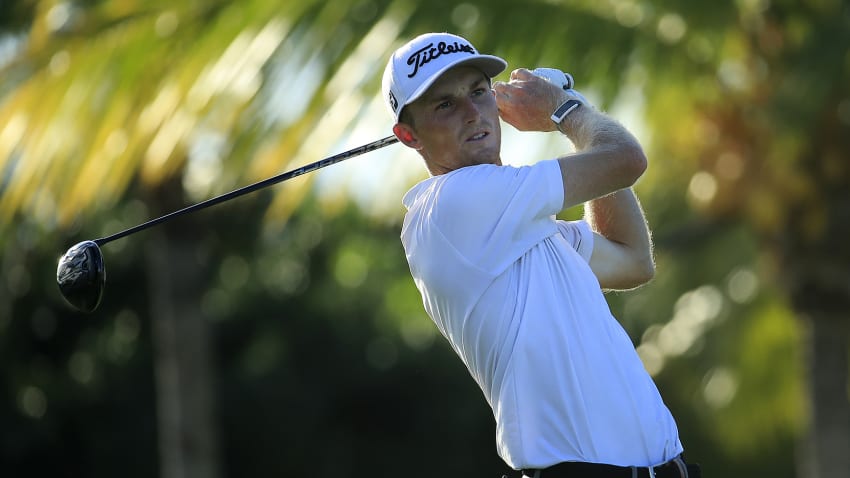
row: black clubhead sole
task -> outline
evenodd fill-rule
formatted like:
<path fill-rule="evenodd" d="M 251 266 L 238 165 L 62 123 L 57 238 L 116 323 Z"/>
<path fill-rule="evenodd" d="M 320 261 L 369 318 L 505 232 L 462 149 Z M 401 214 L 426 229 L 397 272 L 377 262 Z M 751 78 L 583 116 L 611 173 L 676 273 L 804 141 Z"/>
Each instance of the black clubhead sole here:
<path fill-rule="evenodd" d="M 73 246 L 63 255 L 58 264 L 57 273 L 57 283 L 63 296 L 70 305 L 83 312 L 90 313 L 97 308 L 102 298 L 105 282 L 105 268 L 102 254 L 98 245 L 93 241 L 83 241 Z"/>

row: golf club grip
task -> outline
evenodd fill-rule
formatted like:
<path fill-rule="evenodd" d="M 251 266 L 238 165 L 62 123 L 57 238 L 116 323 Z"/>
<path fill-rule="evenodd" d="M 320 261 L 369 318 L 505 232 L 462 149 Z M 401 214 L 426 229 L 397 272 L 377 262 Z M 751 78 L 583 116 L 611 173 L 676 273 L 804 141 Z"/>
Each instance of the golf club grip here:
<path fill-rule="evenodd" d="M 173 212 L 125 230 L 93 241 L 99 246 L 154 226 L 179 216 L 215 205 L 255 191 L 340 162 L 365 153 L 373 151 L 398 142 L 396 136 L 390 136 L 364 145 L 306 165 L 301 167 L 243 187 Z"/>

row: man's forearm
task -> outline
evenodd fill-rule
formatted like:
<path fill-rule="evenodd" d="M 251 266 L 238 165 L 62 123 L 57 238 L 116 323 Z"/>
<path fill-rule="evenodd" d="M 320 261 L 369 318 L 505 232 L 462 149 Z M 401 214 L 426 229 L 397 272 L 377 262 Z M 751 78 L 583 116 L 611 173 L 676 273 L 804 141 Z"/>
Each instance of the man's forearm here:
<path fill-rule="evenodd" d="M 611 288 L 630 288 L 638 284 L 631 282 L 630 277 L 640 278 L 636 283 L 641 283 L 650 278 L 654 272 L 654 260 L 651 236 L 646 219 L 638 199 L 630 187 L 616 192 L 607 196 L 586 202 L 584 206 L 585 216 L 593 231 L 599 234 L 622 248 L 630 259 L 622 263 L 620 273 L 622 278 L 626 280 L 625 285 Z"/>
<path fill-rule="evenodd" d="M 594 231 L 615 242 L 628 245 L 638 250 L 645 250 L 649 253 L 651 246 L 649 230 L 641 206 L 633 190 L 630 188 L 621 190 L 601 198 L 586 202 L 584 206 L 585 217 Z"/>
<path fill-rule="evenodd" d="M 625 188 L 585 203 L 585 214 L 593 229 L 609 239 L 619 243 L 632 244 L 641 249 L 649 249 L 649 234 L 644 215 L 638 200 L 631 188 Z M 612 118 L 591 108 L 587 108 L 573 118 L 567 117 L 558 128 L 573 142 L 577 151 L 586 153 L 597 149 L 618 151 L 618 154 L 631 154 L 643 156 L 642 148 L 636 138 L 624 127 Z"/>
<path fill-rule="evenodd" d="M 577 152 L 584 152 L 597 148 L 613 145 L 641 150 L 641 146 L 635 137 L 623 126 L 613 118 L 589 106 L 582 106 L 573 113 L 569 115 L 557 126 L 558 130 L 568 137 L 575 147 Z"/>
<path fill-rule="evenodd" d="M 581 107 L 562 121 L 557 127 L 575 144 L 576 153 L 559 158 L 564 185 L 564 207 L 569 207 L 608 195 L 619 190 L 631 187 L 646 169 L 647 161 L 639 142 L 621 125 L 613 119 L 589 107 Z"/>

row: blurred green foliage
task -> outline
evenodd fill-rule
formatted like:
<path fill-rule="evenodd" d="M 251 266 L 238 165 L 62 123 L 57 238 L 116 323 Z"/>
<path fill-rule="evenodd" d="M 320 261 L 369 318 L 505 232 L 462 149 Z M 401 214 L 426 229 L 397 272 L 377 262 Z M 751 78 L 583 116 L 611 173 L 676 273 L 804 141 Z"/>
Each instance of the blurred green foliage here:
<path fill-rule="evenodd" d="M 702 463 L 705 476 L 831 477 L 829 463 L 842 473 L 849 436 L 847 353 L 850 268 L 850 159 L 850 7 L 839 1 L 742 0 L 723 4 L 707 1 L 417 2 L 399 1 L 87 1 L 9 0 L 0 13 L 0 476 L 164 476 L 162 448 L 163 345 L 158 323 L 198 317 L 202 326 L 178 344 L 209 340 L 210 416 L 215 452 L 207 456 L 220 476 L 428 476 L 445 473 L 494 477 L 508 471 L 495 454 L 493 418 L 479 391 L 424 314 L 399 245 L 400 194 L 425 172 L 415 155 L 398 146 L 253 195 L 104 247 L 108 275 L 104 304 L 90 317 L 72 312 L 62 300 L 53 280 L 57 258 L 74 242 L 112 233 L 182 206 L 386 135 L 390 126 L 378 90 L 384 59 L 401 41 L 424 31 L 453 30 L 517 66 L 557 66 L 573 73 L 583 93 L 631 127 L 647 147 L 652 166 L 636 187 L 655 234 L 658 278 L 639 290 L 608 295 L 612 308 L 630 335 L 679 423 L 688 458 Z M 509 134 L 505 150 L 549 154 L 569 148 L 565 141 Z M 822 330 L 834 331 L 834 348 L 813 347 Z M 182 446 L 192 450 L 191 428 Z M 822 475 L 808 471 L 820 460 Z M 508 157 L 508 163 L 540 160 Z"/>

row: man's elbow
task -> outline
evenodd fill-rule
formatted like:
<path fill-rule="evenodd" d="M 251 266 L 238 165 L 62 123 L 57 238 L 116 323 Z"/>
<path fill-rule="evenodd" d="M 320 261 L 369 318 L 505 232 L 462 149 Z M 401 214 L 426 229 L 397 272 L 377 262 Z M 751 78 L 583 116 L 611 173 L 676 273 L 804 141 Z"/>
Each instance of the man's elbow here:
<path fill-rule="evenodd" d="M 625 176 L 629 178 L 630 182 L 629 186 L 633 185 L 645 172 L 648 167 L 648 160 L 642 148 L 638 143 L 634 142 L 623 145 L 624 170 Z"/>
<path fill-rule="evenodd" d="M 629 268 L 629 273 L 622 278 L 622 282 L 618 288 L 622 290 L 628 290 L 640 287 L 652 281 L 655 275 L 655 265 L 651 256 L 650 256 L 634 261 L 631 268 Z"/>
<path fill-rule="evenodd" d="M 651 257 L 650 257 L 645 260 L 641 261 L 640 265 L 636 269 L 635 279 L 636 283 L 635 287 L 645 284 L 649 282 L 654 278 L 656 270 L 654 262 Z"/>
<path fill-rule="evenodd" d="M 617 275 L 607 276 L 598 276 L 602 288 L 607 291 L 626 291 L 638 288 L 648 283 L 654 278 L 655 272 L 654 264 L 650 261 L 645 263 L 642 260 L 641 263 L 633 263 L 630 267 L 619 269 Z"/>

